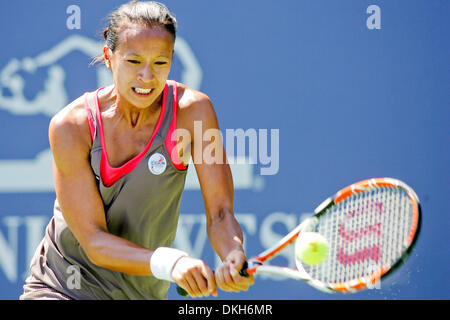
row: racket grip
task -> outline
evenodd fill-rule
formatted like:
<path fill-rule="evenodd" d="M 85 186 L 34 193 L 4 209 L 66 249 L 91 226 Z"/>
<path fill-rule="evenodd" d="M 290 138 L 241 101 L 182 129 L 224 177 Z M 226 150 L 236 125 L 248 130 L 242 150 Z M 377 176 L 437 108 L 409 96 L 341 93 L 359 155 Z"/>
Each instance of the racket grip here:
<path fill-rule="evenodd" d="M 185 297 L 188 295 L 188 292 L 184 289 L 177 285 L 177 289 L 176 287 L 177 292 L 180 296 Z"/>
<path fill-rule="evenodd" d="M 249 262 L 245 261 L 242 268 L 240 272 L 239 272 L 241 276 L 245 277 L 249 277 L 249 275 L 247 271 L 248 267 L 248 263 Z"/>
<path fill-rule="evenodd" d="M 242 268 L 240 272 L 239 272 L 241 276 L 245 277 L 249 277 L 249 275 L 247 272 L 248 267 L 248 263 L 249 262 L 245 261 Z M 188 294 L 186 290 L 177 285 L 177 289 L 176 287 L 177 292 L 180 296 L 184 297 L 188 296 Z"/>

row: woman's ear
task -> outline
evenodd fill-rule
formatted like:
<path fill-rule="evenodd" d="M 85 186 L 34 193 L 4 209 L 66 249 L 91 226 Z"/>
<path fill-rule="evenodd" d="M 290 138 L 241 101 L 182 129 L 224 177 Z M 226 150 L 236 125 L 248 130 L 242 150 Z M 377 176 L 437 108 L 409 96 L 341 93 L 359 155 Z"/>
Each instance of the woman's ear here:
<path fill-rule="evenodd" d="M 110 49 L 106 44 L 103 49 L 103 53 L 104 61 L 106 68 L 111 69 L 111 53 L 112 53 Z"/>

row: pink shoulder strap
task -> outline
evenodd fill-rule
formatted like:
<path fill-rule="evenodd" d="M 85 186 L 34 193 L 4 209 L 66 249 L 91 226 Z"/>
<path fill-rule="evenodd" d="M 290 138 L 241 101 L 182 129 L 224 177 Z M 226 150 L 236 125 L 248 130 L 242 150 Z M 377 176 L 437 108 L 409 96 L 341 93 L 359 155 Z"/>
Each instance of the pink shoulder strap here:
<path fill-rule="evenodd" d="M 179 170 L 186 170 L 188 167 L 183 165 L 179 157 L 177 148 L 176 143 L 176 139 L 175 134 L 176 136 L 177 112 L 177 108 L 178 104 L 177 100 L 178 96 L 177 91 L 177 81 L 169 80 L 172 86 L 173 98 L 173 102 L 172 109 L 173 107 L 172 118 L 171 122 L 165 141 L 165 145 L 170 157 L 173 164 Z"/>
<path fill-rule="evenodd" d="M 93 95 L 88 92 L 87 91 L 84 95 L 84 105 L 86 110 L 88 122 L 90 130 L 92 141 L 94 141 L 95 135 L 95 127 L 93 117 L 92 110 L 96 110 L 93 107 L 94 105 L 92 100 L 93 96 Z"/>

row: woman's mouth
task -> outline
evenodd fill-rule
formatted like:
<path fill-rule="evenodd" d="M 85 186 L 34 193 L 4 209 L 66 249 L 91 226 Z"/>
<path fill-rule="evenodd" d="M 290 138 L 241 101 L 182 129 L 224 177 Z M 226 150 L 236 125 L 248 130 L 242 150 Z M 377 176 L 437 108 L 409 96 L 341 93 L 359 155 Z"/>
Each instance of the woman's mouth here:
<path fill-rule="evenodd" d="M 146 96 L 150 95 L 150 94 L 152 91 L 152 89 L 148 89 L 133 87 L 132 90 L 137 94 L 141 96 Z"/>

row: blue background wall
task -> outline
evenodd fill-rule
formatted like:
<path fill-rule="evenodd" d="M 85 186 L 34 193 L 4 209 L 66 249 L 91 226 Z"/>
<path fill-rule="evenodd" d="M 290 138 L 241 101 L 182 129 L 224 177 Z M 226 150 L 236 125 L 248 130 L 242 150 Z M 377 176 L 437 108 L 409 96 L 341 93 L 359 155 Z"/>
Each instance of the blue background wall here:
<path fill-rule="evenodd" d="M 250 179 L 236 176 L 235 211 L 244 228 L 248 255 L 256 254 L 295 225 L 326 197 L 350 183 L 372 177 L 390 176 L 404 181 L 415 189 L 421 199 L 423 211 L 422 231 L 415 250 L 403 268 L 382 283 L 380 290 L 370 290 L 353 295 L 331 295 L 319 292 L 305 284 L 283 279 L 258 279 L 248 292 L 236 294 L 220 293 L 219 299 L 446 299 L 450 298 L 449 261 L 449 84 L 449 22 L 450 2 L 445 0 L 389 1 L 367 0 L 213 1 L 183 1 L 167 0 L 166 4 L 179 19 L 179 37 L 189 45 L 201 70 L 202 77 L 198 87 L 210 96 L 215 106 L 222 129 L 267 129 L 269 133 L 279 128 L 279 172 L 274 175 L 260 175 L 261 161 L 245 168 L 252 171 Z M 38 60 L 39 56 L 74 36 L 100 41 L 105 16 L 123 1 L 30 1 L 18 0 L 0 3 L 0 135 L 0 299 L 18 299 L 28 267 L 28 260 L 38 243 L 51 216 L 54 196 L 49 168 L 47 128 L 51 114 L 86 91 L 95 90 L 101 83 L 98 68 L 87 66 L 94 54 L 75 48 L 53 60 Z M 204 209 L 200 191 L 194 185 L 185 191 L 181 210 L 180 233 L 175 245 L 202 257 L 213 267 L 216 261 L 204 232 Z M 374 4 L 381 8 L 381 29 L 368 30 L 366 9 Z M 73 4 L 80 6 L 81 29 L 67 29 L 67 7 Z M 179 55 L 175 60 L 171 77 L 179 81 L 186 66 Z M 286 255 L 273 262 L 283 264 L 294 263 Z M 168 298 L 179 299 L 172 287 Z M 33 70 L 32 63 L 41 65 Z M 43 92 L 55 92 L 46 97 Z"/>

